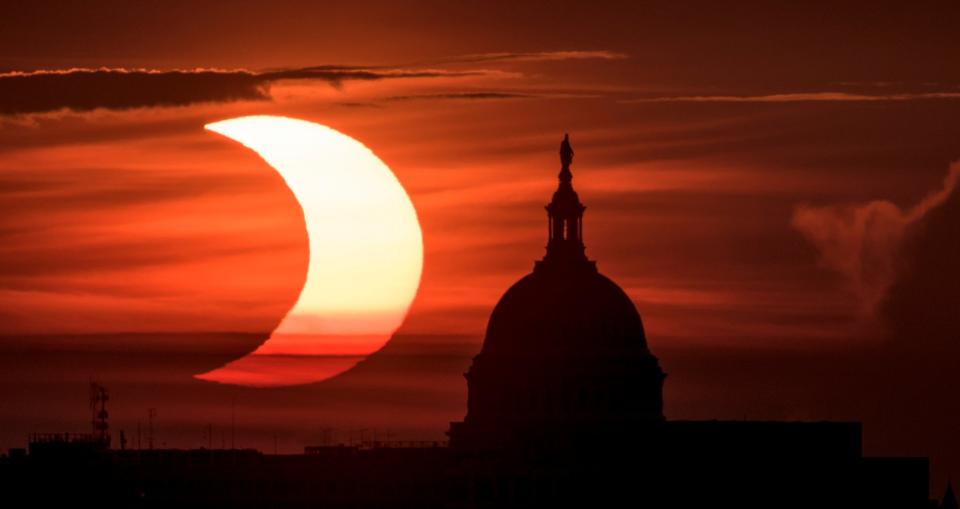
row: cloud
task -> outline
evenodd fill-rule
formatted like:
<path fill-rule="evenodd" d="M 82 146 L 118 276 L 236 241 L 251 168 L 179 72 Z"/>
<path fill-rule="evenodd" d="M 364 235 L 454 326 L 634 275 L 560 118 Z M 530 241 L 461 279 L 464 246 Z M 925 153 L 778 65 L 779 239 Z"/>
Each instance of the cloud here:
<path fill-rule="evenodd" d="M 593 98 L 600 97 L 600 93 L 550 91 L 534 90 L 524 92 L 504 90 L 475 90 L 473 91 L 459 91 L 390 96 L 385 98 L 386 102 L 403 101 L 436 100 L 499 100 L 522 99 L 560 99 Z"/>
<path fill-rule="evenodd" d="M 306 68 L 266 72 L 256 75 L 260 80 L 266 83 L 283 80 L 319 80 L 324 81 L 336 87 L 340 87 L 346 81 L 375 81 L 389 79 L 412 78 L 430 78 L 479 76 L 493 73 L 493 71 L 482 70 L 462 71 L 453 71 L 438 69 L 410 69 L 375 67 L 367 68 L 347 66 L 315 66 Z"/>
<path fill-rule="evenodd" d="M 791 223 L 820 251 L 822 265 L 843 275 L 859 298 L 865 311 L 871 311 L 893 280 L 893 258 L 908 223 L 907 215 L 895 205 L 886 201 L 876 201 L 856 206 L 835 206 L 819 207 L 804 205 L 797 207 Z"/>
<path fill-rule="evenodd" d="M 897 338 L 919 341 L 934 337 L 949 338 L 959 345 L 960 315 L 960 247 L 960 194 L 957 188 L 960 177 L 960 163 L 953 163 L 942 188 L 930 194 L 907 211 L 884 199 L 864 204 L 821 207 L 802 205 L 795 210 L 792 223 L 820 252 L 822 265 L 843 275 L 861 300 L 863 310 L 874 315 L 887 332 Z"/>
<path fill-rule="evenodd" d="M 303 68 L 256 72 L 240 69 L 233 70 L 211 69 L 173 70 L 126 69 L 118 68 L 47 70 L 28 72 L 11 72 L 0 74 L 0 115 L 30 114 L 61 110 L 88 111 L 100 108 L 118 110 L 146 107 L 173 107 L 205 102 L 260 101 L 270 99 L 270 85 L 281 80 L 318 80 L 338 88 L 346 81 L 370 81 L 406 78 L 431 78 L 481 75 L 487 71 L 450 71 L 435 69 L 404 69 L 364 68 L 344 66 L 318 66 Z"/>
<path fill-rule="evenodd" d="M 437 100 L 487 100 L 510 99 L 524 99 L 546 97 L 541 95 L 524 93 L 510 92 L 481 91 L 475 92 L 458 92 L 393 96 L 386 98 L 387 101 Z"/>
<path fill-rule="evenodd" d="M 892 337 L 907 341 L 912 345 L 923 345 L 932 352 L 947 348 L 955 355 L 960 351 L 960 193 L 957 188 L 960 177 L 960 164 L 954 164 L 941 192 L 932 195 L 919 206 L 903 237 L 895 262 L 896 276 L 879 304 L 878 311 L 883 324 Z"/>
<path fill-rule="evenodd" d="M 465 55 L 434 61 L 438 63 L 456 64 L 469 63 L 519 62 L 534 62 L 580 60 L 619 60 L 628 58 L 627 54 L 603 50 L 593 51 L 584 51 L 557 51 L 535 52 L 495 52 Z"/>
<path fill-rule="evenodd" d="M 15 72 L 0 74 L 0 114 L 38 113 L 66 108 L 77 111 L 86 111 L 98 108 L 123 109 L 151 106 L 180 106 L 200 102 L 250 100 L 266 100 L 269 96 L 265 83 L 249 71 L 197 70 L 154 71 L 100 68 L 102 69 L 73 69 L 58 71 Z"/>
<path fill-rule="evenodd" d="M 860 94 L 844 92 L 827 92 L 786 93 L 778 94 L 739 96 L 726 95 L 694 96 L 671 96 L 638 98 L 625 101 L 630 103 L 687 102 L 738 103 L 784 103 L 807 102 L 856 102 L 903 101 L 949 99 L 960 99 L 960 92 L 937 92 L 882 94 Z"/>

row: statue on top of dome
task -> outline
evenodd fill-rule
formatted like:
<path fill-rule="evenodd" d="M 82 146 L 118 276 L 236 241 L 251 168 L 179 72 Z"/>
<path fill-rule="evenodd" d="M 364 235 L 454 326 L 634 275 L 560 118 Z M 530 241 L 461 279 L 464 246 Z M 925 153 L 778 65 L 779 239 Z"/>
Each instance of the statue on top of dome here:
<path fill-rule="evenodd" d="M 571 145 L 569 141 L 569 135 L 565 134 L 564 138 L 561 144 L 560 151 L 560 155 L 561 159 L 562 167 L 567 168 L 572 162 L 574 152 Z"/>

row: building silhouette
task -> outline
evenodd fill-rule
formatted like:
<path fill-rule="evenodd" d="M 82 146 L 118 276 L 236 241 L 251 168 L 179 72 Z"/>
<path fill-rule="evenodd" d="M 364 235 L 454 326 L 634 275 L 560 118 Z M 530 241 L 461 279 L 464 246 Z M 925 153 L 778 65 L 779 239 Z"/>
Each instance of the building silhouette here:
<path fill-rule="evenodd" d="M 30 442 L 30 450 L 13 452 L 0 463 L 0 482 L 5 483 L 4 496 L 38 504 L 90 502 L 102 507 L 549 507 L 560 506 L 603 507 L 630 506 L 678 508 L 715 506 L 749 508 L 930 508 L 927 459 L 864 457 L 859 422 L 710 421 L 672 421 L 664 418 L 662 390 L 666 375 L 648 346 L 641 317 L 631 299 L 585 255 L 583 214 L 585 209 L 573 187 L 573 150 L 567 136 L 561 143 L 559 185 L 546 209 L 548 228 L 546 252 L 529 273 L 508 289 L 491 313 L 483 345 L 465 376 L 468 389 L 467 412 L 463 420 L 449 424 L 449 444 L 385 444 L 309 446 L 302 455 L 267 455 L 251 450 L 115 450 L 87 436 L 71 442 L 47 435 Z M 950 490 L 942 506 L 956 505 Z"/>
<path fill-rule="evenodd" d="M 640 315 L 625 291 L 598 271 L 595 262 L 586 258 L 583 237 L 583 216 L 585 209 L 573 187 L 570 167 L 574 155 L 567 136 L 561 145 L 561 167 L 558 187 L 547 207 L 548 235 L 545 258 L 535 263 L 533 272 L 519 280 L 504 294 L 490 316 L 482 351 L 475 357 L 466 377 L 468 385 L 467 414 L 463 422 L 452 423 L 449 434 L 453 448 L 481 448 L 496 445 L 527 448 L 550 440 L 566 447 L 580 436 L 593 440 L 613 426 L 624 432 L 634 425 L 663 421 L 662 385 L 665 376 L 655 356 L 649 351 Z"/>

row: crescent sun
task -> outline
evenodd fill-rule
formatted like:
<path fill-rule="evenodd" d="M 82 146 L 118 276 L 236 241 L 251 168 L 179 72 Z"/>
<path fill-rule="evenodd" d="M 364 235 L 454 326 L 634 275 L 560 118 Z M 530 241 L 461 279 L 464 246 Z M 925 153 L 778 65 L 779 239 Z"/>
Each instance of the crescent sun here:
<path fill-rule="evenodd" d="M 413 203 L 392 171 L 371 150 L 358 141 L 331 128 L 313 122 L 278 116 L 247 116 L 207 124 L 204 128 L 236 141 L 254 151 L 281 175 L 302 208 L 308 237 L 309 265 L 300 296 L 267 340 L 253 353 L 209 372 L 195 375 L 199 379 L 222 383 L 251 386 L 295 385 L 321 381 L 342 373 L 385 345 L 402 323 L 419 286 L 423 263 L 422 234 Z"/>

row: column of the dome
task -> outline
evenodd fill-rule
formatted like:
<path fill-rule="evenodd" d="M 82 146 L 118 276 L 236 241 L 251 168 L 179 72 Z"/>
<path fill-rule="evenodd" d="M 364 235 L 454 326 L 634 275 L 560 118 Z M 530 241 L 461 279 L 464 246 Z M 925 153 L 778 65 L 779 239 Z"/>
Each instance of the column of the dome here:
<path fill-rule="evenodd" d="M 563 239 L 563 218 L 555 215 L 555 212 L 548 207 L 548 211 L 549 221 L 552 226 L 552 231 L 548 241 L 548 248 L 550 244 Z"/>
<path fill-rule="evenodd" d="M 578 228 L 580 221 L 581 217 L 571 217 L 568 221 L 568 240 L 579 243 L 580 239 L 579 229 Z"/>

